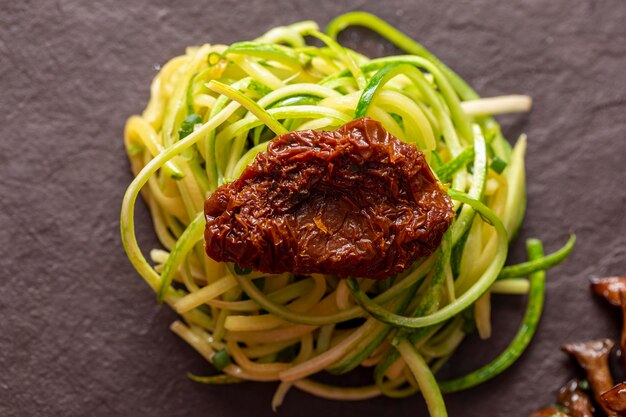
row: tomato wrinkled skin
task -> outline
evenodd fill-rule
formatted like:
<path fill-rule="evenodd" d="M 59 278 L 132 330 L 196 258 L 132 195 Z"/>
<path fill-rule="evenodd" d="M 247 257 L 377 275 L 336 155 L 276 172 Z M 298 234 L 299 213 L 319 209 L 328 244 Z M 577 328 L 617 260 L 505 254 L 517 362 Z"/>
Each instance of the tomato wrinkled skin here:
<path fill-rule="evenodd" d="M 236 262 L 239 266 L 267 273 L 331 274 L 344 278 L 350 276 L 377 279 L 388 278 L 406 269 L 415 261 L 432 253 L 439 245 L 454 216 L 453 203 L 437 182 L 422 153 L 414 146 L 401 141 L 386 131 L 379 122 L 369 118 L 361 118 L 352 121 L 334 131 L 295 131 L 281 135 L 270 141 L 266 152 L 260 152 L 238 179 L 218 188 L 205 202 L 206 229 L 205 236 L 207 255 L 218 261 Z"/>

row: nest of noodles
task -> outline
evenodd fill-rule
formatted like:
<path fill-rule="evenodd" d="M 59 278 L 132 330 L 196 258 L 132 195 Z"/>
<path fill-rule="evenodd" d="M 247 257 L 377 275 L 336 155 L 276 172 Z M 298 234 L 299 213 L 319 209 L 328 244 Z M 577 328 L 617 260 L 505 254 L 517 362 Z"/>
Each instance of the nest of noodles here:
<path fill-rule="evenodd" d="M 280 382 L 272 404 L 277 407 L 292 386 L 321 397 L 344 400 L 359 400 L 381 395 L 404 397 L 422 391 L 432 415 L 446 415 L 441 393 L 471 387 L 502 372 L 522 353 L 535 331 L 543 302 L 543 271 L 563 260 L 572 249 L 574 237 L 559 251 L 544 257 L 538 241 L 529 242 L 530 261 L 504 268 L 509 242 L 520 226 L 525 212 L 524 136 L 511 148 L 491 115 L 529 109 L 530 101 L 525 95 L 482 99 L 460 78 L 424 48 L 373 15 L 357 12 L 337 17 L 323 34 L 312 21 L 275 28 L 253 41 L 225 45 L 209 44 L 188 48 L 185 54 L 167 61 L 153 81 L 150 101 L 142 115 L 129 118 L 124 132 L 127 152 L 135 178 L 124 196 L 121 220 L 122 238 L 130 261 L 159 297 L 182 316 L 170 327 L 218 369 L 219 375 L 191 378 L 204 383 L 233 383 L 245 380 Z M 383 282 L 356 278 L 340 280 L 330 275 L 268 275 L 213 261 L 205 255 L 203 245 L 203 201 L 221 184 L 234 180 L 274 136 L 290 131 L 311 129 L 332 130 L 362 115 L 374 118 L 395 136 L 418 147 L 455 203 L 456 216 L 437 251 L 398 275 Z M 504 354 L 477 372 L 449 381 L 437 382 L 434 376 L 468 333 L 476 329 L 483 338 L 490 336 L 490 297 L 491 293 L 530 294 L 528 310 L 521 330 Z M 350 24 L 369 27 L 408 53 L 404 55 L 370 59 L 337 43 L 336 34 Z M 163 248 L 150 251 L 152 264 L 146 260 L 137 244 L 134 228 L 134 206 L 140 192 L 149 208 L 156 232 Z M 335 387 L 309 378 L 322 371 L 340 375 L 360 366 L 372 368 L 372 383 L 361 387 Z M 321 48 L 306 44 L 310 36 L 322 42 Z"/>

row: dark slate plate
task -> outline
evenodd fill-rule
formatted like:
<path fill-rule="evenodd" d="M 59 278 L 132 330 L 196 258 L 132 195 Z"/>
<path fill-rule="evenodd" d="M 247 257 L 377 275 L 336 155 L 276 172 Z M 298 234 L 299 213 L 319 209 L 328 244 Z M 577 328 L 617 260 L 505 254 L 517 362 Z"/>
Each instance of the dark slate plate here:
<path fill-rule="evenodd" d="M 525 92 L 536 99 L 532 114 L 501 119 L 510 138 L 528 132 L 528 215 L 512 257 L 522 259 L 524 237 L 540 237 L 550 251 L 563 244 L 569 231 L 576 231 L 580 240 L 570 261 L 549 273 L 547 307 L 536 339 L 522 359 L 505 374 L 479 388 L 446 397 L 451 416 L 523 416 L 539 406 L 553 402 L 555 390 L 577 371 L 557 347 L 565 341 L 618 335 L 617 314 L 590 296 L 587 286 L 588 276 L 626 273 L 626 3 L 622 1 L 575 0 L 510 2 L 490 1 L 354 1 L 349 6 L 337 1 L 194 1 L 185 2 L 112 0 L 97 2 L 59 1 L 3 2 L 0 18 L 0 287 L 0 416 L 201 416 L 272 416 L 269 404 L 275 385 L 265 384 L 213 387 L 196 384 L 186 378 L 186 371 L 209 372 L 206 363 L 167 329 L 175 314 L 156 305 L 153 295 L 132 269 L 121 248 L 118 220 L 121 197 L 131 178 L 121 142 L 125 118 L 144 109 L 155 66 L 182 52 L 185 46 L 205 42 L 228 43 L 252 38 L 274 26 L 310 18 L 324 24 L 341 12 L 358 9 L 373 11 L 424 43 L 486 96 Z M 426 415 L 421 398 L 401 400 L 379 399 L 357 403 L 329 402 L 293 391 L 278 415 L 324 416 Z M 512 336 L 524 310 L 524 297 L 499 297 L 494 306 L 495 337 L 490 341 L 467 340 L 445 372 L 459 373 L 473 369 L 496 355 Z M 351 31 L 342 38 L 347 44 L 376 56 L 395 51 L 365 31 Z M 138 232 L 146 249 L 156 244 L 144 207 L 139 210 Z"/>

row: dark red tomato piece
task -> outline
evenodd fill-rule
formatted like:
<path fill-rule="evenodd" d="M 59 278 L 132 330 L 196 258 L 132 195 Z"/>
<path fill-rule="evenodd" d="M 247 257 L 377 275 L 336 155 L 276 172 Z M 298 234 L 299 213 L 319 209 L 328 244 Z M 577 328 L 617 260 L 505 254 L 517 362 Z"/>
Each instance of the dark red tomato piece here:
<path fill-rule="evenodd" d="M 432 253 L 439 245 L 454 216 L 453 204 L 436 180 L 423 155 L 415 146 L 403 142 L 387 132 L 380 123 L 367 117 L 352 121 L 335 131 L 298 131 L 280 135 L 271 141 L 266 152 L 259 153 L 238 179 L 217 189 L 205 202 L 206 230 L 206 253 L 215 260 L 235 262 L 241 267 L 268 273 L 292 272 L 298 274 L 318 273 L 381 279 L 388 278 L 407 268 L 415 261 Z"/>

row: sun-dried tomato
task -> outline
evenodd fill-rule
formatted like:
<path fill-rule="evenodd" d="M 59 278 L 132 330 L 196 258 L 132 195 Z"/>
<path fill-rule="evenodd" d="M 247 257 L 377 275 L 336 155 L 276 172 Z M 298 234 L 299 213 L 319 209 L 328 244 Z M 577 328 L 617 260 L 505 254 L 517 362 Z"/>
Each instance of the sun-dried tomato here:
<path fill-rule="evenodd" d="M 376 120 L 362 118 L 350 122 L 335 131 L 295 131 L 278 136 L 269 143 L 267 151 L 259 153 L 238 179 L 217 189 L 205 202 L 206 229 L 205 234 L 207 255 L 218 261 L 228 261 L 263 272 L 272 273 L 290 272 L 298 274 L 318 273 L 381 279 L 388 278 L 407 268 L 417 259 L 431 254 L 438 246 L 454 215 L 452 202 L 438 184 L 423 155 L 415 146 L 403 142 L 387 132 Z"/>

